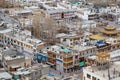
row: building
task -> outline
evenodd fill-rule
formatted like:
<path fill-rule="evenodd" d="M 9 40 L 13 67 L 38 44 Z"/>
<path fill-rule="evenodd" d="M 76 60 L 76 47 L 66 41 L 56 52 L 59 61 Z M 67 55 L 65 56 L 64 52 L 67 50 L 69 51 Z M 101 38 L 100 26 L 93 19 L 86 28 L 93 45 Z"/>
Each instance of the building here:
<path fill-rule="evenodd" d="M 1 42 L 2 42 L 6 45 L 10 45 L 8 46 L 12 45 L 19 48 L 23 49 L 24 51 L 31 52 L 35 51 L 36 49 L 40 50 L 40 47 L 41 49 L 44 45 L 44 43 L 42 41 L 35 38 L 32 38 L 31 36 L 31 32 L 26 30 L 20 31 L 22 30 L 16 29 L 4 29 L 6 30 L 1 30 L 0 32 L 1 36 L 0 37 L 2 38 Z"/>
<path fill-rule="evenodd" d="M 11 71 L 15 71 L 19 68 L 23 67 L 27 67 L 31 66 L 31 62 L 32 62 L 30 58 L 26 58 L 23 53 L 24 52 L 20 52 L 19 49 L 17 52 L 17 50 L 13 48 L 14 49 L 8 48 L 7 48 L 3 50 L 1 49 L 2 52 L 1 53 L 2 57 L 1 55 L 1 66 L 2 64 L 4 69 L 5 67 L 5 70 L 13 72 Z M 2 54 L 3 52 L 4 54 L 5 55 Z"/>
<path fill-rule="evenodd" d="M 60 39 L 60 43 L 63 43 L 61 44 L 68 46 L 72 46 L 75 42 L 76 44 L 79 40 L 83 39 L 83 38 L 82 34 L 81 36 L 75 35 L 71 35 L 69 36 L 65 34 L 65 36 L 63 36 L 57 35 L 57 38 Z M 64 34 L 63 33 L 63 35 L 64 35 Z"/>
<path fill-rule="evenodd" d="M 50 15 L 54 20 L 59 21 L 64 21 L 64 20 L 68 21 L 76 16 L 77 15 L 75 15 L 73 10 L 65 9 L 58 9 L 54 10 L 50 9 L 52 10 L 48 10 L 48 14 L 50 14 Z"/>
<path fill-rule="evenodd" d="M 39 0 L 5 0 L 8 1 L 14 6 L 16 5 L 25 6 L 38 6 L 38 4 Z"/>
<path fill-rule="evenodd" d="M 119 12 L 119 6 L 118 6 L 114 4 L 109 4 L 109 6 L 105 7 L 98 8 L 99 15 L 100 14 L 108 13 L 115 12 L 115 13 Z"/>
<path fill-rule="evenodd" d="M 114 63 L 112 64 L 110 63 L 111 59 L 110 58 L 110 54 L 104 53 L 98 53 L 98 55 L 96 57 L 96 62 L 95 60 L 96 64 L 95 62 L 92 66 L 90 66 L 83 68 L 83 80 L 119 80 L 120 78 L 119 73 L 120 75 L 120 71 L 116 68 L 120 66 L 119 61 L 112 62 Z"/>
<path fill-rule="evenodd" d="M 6 72 L 0 72 L 0 80 L 12 80 L 12 75 Z"/>
<path fill-rule="evenodd" d="M 44 63 L 48 62 L 48 55 L 44 53 L 37 53 L 36 55 L 38 63 L 42 63 L 40 62 Z"/>
<path fill-rule="evenodd" d="M 116 36 L 120 33 L 120 30 L 116 30 L 116 28 L 112 26 L 108 26 L 103 29 L 103 28 L 98 29 L 100 33 L 104 34 L 103 35 L 111 37 Z"/>
<path fill-rule="evenodd" d="M 12 73 L 14 77 L 14 79 L 20 79 L 31 80 L 35 79 L 33 80 L 38 80 L 41 76 L 49 74 L 49 66 L 44 64 L 38 64 L 34 65 L 32 67 L 24 68 L 23 67 L 16 70 L 18 71 L 12 72 Z"/>
<path fill-rule="evenodd" d="M 75 12 L 78 17 L 84 20 L 91 20 L 98 19 L 98 14 L 97 16 L 96 9 L 95 11 L 92 7 L 91 9 L 87 8 L 83 8 L 81 9 L 77 9 L 76 12 Z"/>
<path fill-rule="evenodd" d="M 24 10 L 15 11 L 15 15 L 16 17 L 20 22 L 20 26 L 23 27 L 27 27 L 32 25 L 32 19 L 33 15 L 32 10 L 28 9 L 24 9 Z"/>
<path fill-rule="evenodd" d="M 63 47 L 56 46 L 52 46 L 51 49 L 53 50 L 49 50 L 48 53 L 48 64 L 49 64 L 59 71 L 61 72 L 65 72 L 68 73 L 71 69 L 72 71 L 73 65 L 73 58 L 71 50 L 68 49 Z"/>
<path fill-rule="evenodd" d="M 61 7 L 59 5 L 54 2 L 42 2 L 41 5 L 43 9 L 45 9 L 46 12 L 55 20 L 59 22 L 60 21 L 68 21 L 76 16 L 74 13 L 76 11 L 73 10 Z"/>
<path fill-rule="evenodd" d="M 48 64 L 49 64 L 59 71 L 61 72 L 65 72 L 66 73 L 71 72 L 84 66 L 85 66 L 85 63 L 86 57 L 94 55 L 97 50 L 96 47 L 84 47 L 84 48 L 81 46 L 77 46 L 77 45 L 72 48 L 71 49 L 66 47 L 60 46 L 62 47 L 58 46 L 51 46 L 50 50 L 49 48 L 48 51 Z"/>

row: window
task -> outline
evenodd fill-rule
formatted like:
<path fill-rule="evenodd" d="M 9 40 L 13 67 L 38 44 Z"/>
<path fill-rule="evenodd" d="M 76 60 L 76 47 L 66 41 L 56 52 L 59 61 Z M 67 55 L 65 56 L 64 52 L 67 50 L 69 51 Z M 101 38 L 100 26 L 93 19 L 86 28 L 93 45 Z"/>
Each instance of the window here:
<path fill-rule="evenodd" d="M 92 77 L 92 80 L 97 80 L 96 77 Z"/>
<path fill-rule="evenodd" d="M 61 18 L 64 18 L 64 13 L 62 13 L 61 16 Z"/>
<path fill-rule="evenodd" d="M 78 55 L 77 56 L 76 54 L 75 59 L 78 59 Z"/>
<path fill-rule="evenodd" d="M 66 41 L 66 38 L 64 38 L 63 41 Z"/>
<path fill-rule="evenodd" d="M 79 56 L 81 56 L 81 53 L 79 53 Z"/>
<path fill-rule="evenodd" d="M 19 41 L 18 44 L 19 46 Z"/>
<path fill-rule="evenodd" d="M 60 59 L 62 59 L 62 56 L 60 56 Z"/>
<path fill-rule="evenodd" d="M 15 39 L 14 42 L 15 43 L 16 43 Z"/>
<path fill-rule="evenodd" d="M 21 43 L 21 46 L 23 46 L 23 43 Z"/>
<path fill-rule="evenodd" d="M 87 78 L 91 79 L 91 75 L 87 74 Z"/>
<path fill-rule="evenodd" d="M 93 51 L 94 50 L 91 50 L 91 54 Z"/>
<path fill-rule="evenodd" d="M 35 72 L 35 75 L 39 74 L 37 73 L 39 72 Z"/>

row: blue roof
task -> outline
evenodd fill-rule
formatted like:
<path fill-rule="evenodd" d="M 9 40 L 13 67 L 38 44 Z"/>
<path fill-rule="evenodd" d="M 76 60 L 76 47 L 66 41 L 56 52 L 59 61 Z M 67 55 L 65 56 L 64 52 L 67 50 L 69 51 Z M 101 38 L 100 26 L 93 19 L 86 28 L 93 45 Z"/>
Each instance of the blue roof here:
<path fill-rule="evenodd" d="M 53 74 L 48 74 L 48 76 L 52 77 L 53 76 L 55 75 Z"/>
<path fill-rule="evenodd" d="M 48 56 L 42 53 L 37 53 L 37 56 L 42 56 L 46 57 Z"/>
<path fill-rule="evenodd" d="M 96 44 L 97 46 L 101 46 L 105 45 L 105 42 L 103 41 L 98 41 Z"/>

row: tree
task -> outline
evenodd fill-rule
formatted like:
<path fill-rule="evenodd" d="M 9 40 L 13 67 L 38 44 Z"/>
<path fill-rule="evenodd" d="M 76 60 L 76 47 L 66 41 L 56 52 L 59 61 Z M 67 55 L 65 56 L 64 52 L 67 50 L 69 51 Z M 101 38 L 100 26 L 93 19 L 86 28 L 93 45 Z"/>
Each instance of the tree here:
<path fill-rule="evenodd" d="M 39 15 L 35 15 L 33 18 L 33 19 L 32 25 L 31 32 L 34 37 L 40 38 L 39 33 L 40 35 L 41 30 L 40 32 L 41 29 L 38 28 L 42 27 L 40 25 L 40 13 Z"/>
<path fill-rule="evenodd" d="M 5 0 L 0 0 L 0 7 L 3 8 L 4 8 L 17 7 L 23 7 L 21 6 L 20 5 L 19 0 L 17 3 L 13 0 L 7 0 L 9 1 Z"/>
<path fill-rule="evenodd" d="M 57 32 L 57 25 L 55 21 L 49 16 L 44 15 L 46 14 L 46 13 L 42 11 L 41 12 L 36 14 L 33 19 L 32 26 L 33 26 L 31 31 L 33 36 L 35 36 L 35 37 L 45 41 L 47 44 L 54 44 L 56 39 L 55 36 Z"/>
<path fill-rule="evenodd" d="M 0 0 L 0 6 L 1 8 L 5 8 L 10 4 L 8 2 L 4 0 Z"/>

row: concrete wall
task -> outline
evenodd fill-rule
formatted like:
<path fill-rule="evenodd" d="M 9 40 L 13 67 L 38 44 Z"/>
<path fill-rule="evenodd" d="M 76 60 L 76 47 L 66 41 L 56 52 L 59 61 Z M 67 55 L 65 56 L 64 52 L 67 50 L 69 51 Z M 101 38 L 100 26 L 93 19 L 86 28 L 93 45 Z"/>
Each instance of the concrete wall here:
<path fill-rule="evenodd" d="M 10 60 L 6 61 L 8 68 L 12 65 L 21 65 L 19 66 L 23 67 L 25 62 L 25 58 L 22 58 L 18 59 Z"/>
<path fill-rule="evenodd" d="M 41 69 L 41 74 L 44 75 L 49 74 L 49 72 L 50 66 L 46 65 L 45 66 L 43 65 Z"/>
<path fill-rule="evenodd" d="M 37 71 L 33 71 L 31 74 L 31 80 L 36 80 L 40 78 L 41 76 L 41 70 L 35 70 Z"/>

